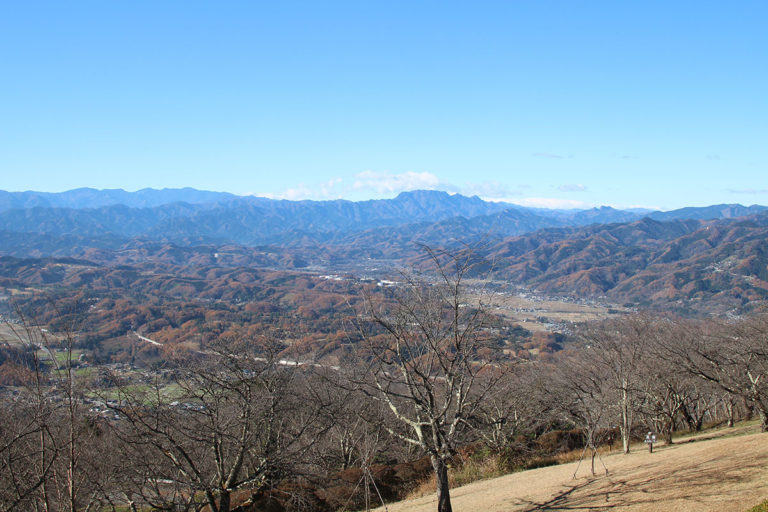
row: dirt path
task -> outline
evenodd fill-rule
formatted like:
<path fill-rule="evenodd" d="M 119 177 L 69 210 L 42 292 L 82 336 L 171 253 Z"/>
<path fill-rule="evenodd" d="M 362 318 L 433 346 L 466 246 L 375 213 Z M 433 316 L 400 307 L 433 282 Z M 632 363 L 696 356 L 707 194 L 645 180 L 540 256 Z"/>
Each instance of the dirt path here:
<path fill-rule="evenodd" d="M 577 463 L 532 470 L 474 483 L 451 491 L 454 512 L 504 512 L 577 510 L 582 511 L 623 510 L 635 512 L 665 511 L 696 512 L 742 512 L 768 498 L 768 433 L 711 439 L 657 447 L 651 455 L 639 445 L 631 455 L 614 454 L 603 458 L 610 473 L 606 476 L 589 477 L 588 464 L 582 463 L 577 480 L 572 479 Z M 437 502 L 431 496 L 388 506 L 390 512 L 434 512 Z"/>

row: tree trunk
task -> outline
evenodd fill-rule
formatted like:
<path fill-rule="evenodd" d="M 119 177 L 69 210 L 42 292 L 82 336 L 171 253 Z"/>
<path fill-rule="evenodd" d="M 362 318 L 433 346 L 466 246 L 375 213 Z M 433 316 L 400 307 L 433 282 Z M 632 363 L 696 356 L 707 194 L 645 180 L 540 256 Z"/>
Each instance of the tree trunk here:
<path fill-rule="evenodd" d="M 626 382 L 623 383 L 621 402 L 621 424 L 620 431 L 622 439 L 623 454 L 630 454 L 630 445 L 631 427 L 629 415 L 629 400 L 628 391 L 626 387 Z"/>
<path fill-rule="evenodd" d="M 230 512 L 230 492 L 227 490 L 223 490 L 220 492 L 219 509 L 218 507 L 219 512 Z"/>
<path fill-rule="evenodd" d="M 683 405 L 680 410 L 683 420 L 690 431 L 695 431 L 695 422 L 686 405 Z"/>
<path fill-rule="evenodd" d="M 42 481 L 41 487 L 42 491 L 42 510 L 46 512 L 50 511 L 50 505 L 48 484 L 48 479 L 45 474 L 48 463 L 46 458 L 47 452 L 45 437 L 45 432 L 43 428 L 40 428 L 39 434 L 40 450 L 41 461 L 40 470 L 40 477 Z"/>
<path fill-rule="evenodd" d="M 448 478 L 448 469 L 445 460 L 438 456 L 434 455 L 430 457 L 435 472 L 437 492 L 438 506 L 438 512 L 452 512 Z"/>
<path fill-rule="evenodd" d="M 673 424 L 670 420 L 665 427 L 664 432 L 664 436 L 665 444 L 668 445 L 672 445 L 673 443 Z"/>
<path fill-rule="evenodd" d="M 75 443 L 76 443 L 75 432 L 75 421 L 76 423 L 73 401 L 72 391 L 70 386 L 70 399 L 69 430 L 69 455 L 67 475 L 67 489 L 69 504 L 69 508 L 70 512 L 76 512 L 76 490 L 75 486 L 77 455 Z M 69 378 L 72 379 L 71 372 Z"/>
<path fill-rule="evenodd" d="M 208 502 L 211 512 L 218 512 L 218 508 L 215 497 L 214 493 L 209 489 L 206 489 L 205 492 L 206 498 Z"/>
<path fill-rule="evenodd" d="M 733 427 L 735 422 L 734 405 L 733 401 L 730 397 L 726 403 L 726 410 L 728 419 L 727 422 L 727 427 Z"/>
<path fill-rule="evenodd" d="M 743 404 L 745 409 L 745 419 L 746 421 L 750 421 L 753 417 L 754 413 L 754 407 L 749 401 L 746 397 L 742 397 Z"/>
<path fill-rule="evenodd" d="M 768 432 L 768 409 L 761 404 L 757 404 L 758 416 L 759 414 L 761 429 L 762 432 Z"/>

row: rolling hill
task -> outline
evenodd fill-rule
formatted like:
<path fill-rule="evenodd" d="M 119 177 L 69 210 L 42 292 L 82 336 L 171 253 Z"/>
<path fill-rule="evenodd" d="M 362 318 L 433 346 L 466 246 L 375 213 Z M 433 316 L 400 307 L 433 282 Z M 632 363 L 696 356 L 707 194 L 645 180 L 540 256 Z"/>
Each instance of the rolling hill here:
<path fill-rule="evenodd" d="M 542 293 L 607 298 L 616 302 L 671 308 L 685 312 L 759 307 L 768 299 L 768 214 L 763 206 L 720 205 L 663 212 L 618 210 L 608 207 L 574 211 L 530 209 L 435 191 L 406 192 L 391 200 L 351 201 L 283 201 L 183 189 L 133 192 L 80 189 L 60 194 L 0 193 L 1 204 L 36 204 L 46 201 L 48 205 L 0 211 L 0 254 L 20 258 L 76 258 L 102 267 L 160 265 L 165 269 L 228 268 L 365 272 L 374 266 L 380 272 L 392 271 L 397 265 L 421 263 L 423 245 L 449 248 L 469 243 L 494 271 L 494 279 L 532 288 Z M 64 205 L 89 205 L 93 208 L 73 208 Z M 124 199 L 127 204 L 104 204 Z"/>

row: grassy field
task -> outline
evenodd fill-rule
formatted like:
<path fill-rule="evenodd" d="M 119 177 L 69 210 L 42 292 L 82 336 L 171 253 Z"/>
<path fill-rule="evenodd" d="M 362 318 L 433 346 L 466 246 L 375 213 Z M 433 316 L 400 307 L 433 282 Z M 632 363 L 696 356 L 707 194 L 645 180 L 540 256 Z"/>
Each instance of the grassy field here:
<path fill-rule="evenodd" d="M 146 384 L 132 384 L 122 389 L 122 392 L 126 392 L 130 394 L 139 394 L 148 393 L 146 405 L 152 404 L 155 399 L 155 390 L 152 385 Z M 160 388 L 161 399 L 165 401 L 171 401 L 185 396 L 184 390 L 176 384 L 168 384 Z M 87 397 L 107 400 L 116 400 L 120 398 L 120 392 L 114 388 L 100 390 L 97 392 L 90 392 L 86 393 Z"/>
<path fill-rule="evenodd" d="M 756 433 L 756 426 L 741 426 L 690 437 L 670 446 L 658 446 L 651 455 L 641 446 L 636 446 L 630 455 L 614 454 L 603 457 L 608 473 L 591 476 L 587 465 L 582 464 L 574 479 L 577 462 L 531 470 L 473 483 L 452 490 L 453 510 L 457 512 L 481 510 L 485 512 L 517 512 L 583 510 L 623 510 L 635 512 L 667 511 L 698 512 L 746 511 L 763 502 L 768 494 L 768 433 Z M 435 498 L 431 495 L 389 505 L 390 512 L 433 512 L 436 508 Z"/>
<path fill-rule="evenodd" d="M 10 345 L 19 345 L 29 342 L 28 338 L 21 325 L 10 325 L 0 321 L 0 343 L 7 343 Z"/>
<path fill-rule="evenodd" d="M 479 292 L 483 287 L 482 281 L 469 280 L 470 284 L 475 287 L 471 294 L 473 301 L 480 301 L 491 306 L 492 311 L 514 322 L 531 331 L 551 331 L 551 324 L 564 323 L 575 323 L 606 319 L 626 312 L 626 308 L 616 305 L 607 306 L 603 304 L 580 302 L 556 298 L 539 296 L 529 293 L 512 293 L 498 294 L 485 291 Z"/>
<path fill-rule="evenodd" d="M 498 309 L 494 310 L 504 317 L 518 323 L 525 328 L 532 331 L 548 330 L 547 323 L 577 323 L 604 319 L 614 315 L 618 310 L 599 305 L 582 304 L 553 299 L 535 299 L 530 297 L 516 296 L 499 296 L 494 305 Z"/>
<path fill-rule="evenodd" d="M 51 354 L 59 365 L 63 365 L 67 363 L 68 357 L 67 351 L 63 350 L 54 350 L 50 351 L 43 349 L 37 351 L 38 358 L 42 361 L 47 361 L 51 359 Z M 72 361 L 76 363 L 81 355 L 84 351 L 77 349 L 73 349 L 71 357 Z"/>
<path fill-rule="evenodd" d="M 55 333 L 51 333 L 43 329 L 36 327 L 31 327 L 29 334 L 22 325 L 12 324 L 0 321 L 0 343 L 6 343 L 13 346 L 30 344 L 30 341 L 36 344 L 41 344 L 45 338 L 50 342 L 55 343 L 61 341 L 63 337 Z"/>

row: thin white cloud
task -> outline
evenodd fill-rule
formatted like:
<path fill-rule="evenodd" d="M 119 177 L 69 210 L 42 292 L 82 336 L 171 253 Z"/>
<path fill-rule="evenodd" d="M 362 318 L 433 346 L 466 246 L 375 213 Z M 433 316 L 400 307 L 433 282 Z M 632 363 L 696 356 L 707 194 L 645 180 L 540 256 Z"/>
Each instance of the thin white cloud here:
<path fill-rule="evenodd" d="M 558 190 L 566 192 L 582 192 L 587 190 L 586 186 L 582 184 L 565 184 L 557 187 Z"/>
<path fill-rule="evenodd" d="M 450 186 L 442 183 L 434 174 L 427 172 L 407 172 L 399 173 L 372 171 L 368 170 L 357 174 L 352 188 L 356 190 L 370 190 L 380 194 L 390 193 L 397 193 L 405 191 L 423 189 L 433 190 L 438 188 L 442 189 Z"/>
<path fill-rule="evenodd" d="M 513 186 L 497 181 L 467 182 L 460 185 L 441 180 L 438 176 L 429 172 L 406 172 L 400 173 L 372 171 L 368 170 L 357 174 L 352 189 L 358 191 L 372 191 L 380 195 L 397 193 L 405 191 L 422 189 L 431 190 L 440 190 L 453 194 L 457 193 L 466 196 L 477 196 L 487 200 L 504 200 L 508 197 L 523 195 L 522 189 L 531 187 L 527 185 L 521 185 Z"/>
<path fill-rule="evenodd" d="M 706 156 L 705 154 L 705 159 L 712 161 L 716 161 L 720 160 L 720 155 L 716 154 L 707 154 Z"/>
<path fill-rule="evenodd" d="M 656 205 L 640 204 L 629 204 L 609 203 L 604 205 L 619 210 L 645 210 L 660 211 L 664 211 L 664 208 Z"/>
<path fill-rule="evenodd" d="M 465 185 L 457 190 L 460 194 L 467 196 L 478 196 L 482 198 L 491 198 L 495 200 L 502 198 L 513 196 L 519 196 L 523 194 L 520 190 L 516 190 L 508 185 L 497 181 L 486 181 L 478 183 L 465 183 Z"/>
<path fill-rule="evenodd" d="M 324 182 L 308 185 L 301 183 L 293 187 L 276 194 L 269 193 L 253 194 L 272 199 L 285 199 L 294 201 L 299 200 L 322 200 L 337 199 L 342 197 L 343 193 L 338 186 L 342 183 L 343 179 L 337 177 Z"/>
<path fill-rule="evenodd" d="M 351 185 L 339 177 L 323 182 L 306 184 L 302 183 L 277 193 L 260 193 L 255 195 L 275 199 L 300 200 L 325 200 L 348 198 L 354 192 L 356 196 L 390 196 L 401 192 L 421 189 L 432 190 L 441 190 L 451 193 L 459 193 L 466 196 L 477 196 L 486 201 L 510 203 L 530 207 L 565 209 L 589 208 L 593 206 L 581 200 L 546 197 L 524 197 L 524 191 L 531 185 L 509 185 L 497 181 L 467 182 L 459 186 L 442 180 L 431 172 L 408 172 L 396 173 L 388 171 L 375 171 L 369 170 L 358 173 Z M 584 191 L 588 187 L 578 184 L 567 184 L 556 188 L 562 191 Z"/>
<path fill-rule="evenodd" d="M 745 189 L 730 189 L 726 190 L 730 193 L 735 194 L 768 194 L 768 189 L 758 189 L 749 188 Z"/>
<path fill-rule="evenodd" d="M 589 208 L 592 206 L 584 201 L 556 198 L 528 197 L 530 198 L 508 198 L 503 201 L 523 206 L 539 208 L 562 209 L 574 209 Z"/>

